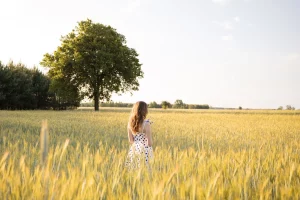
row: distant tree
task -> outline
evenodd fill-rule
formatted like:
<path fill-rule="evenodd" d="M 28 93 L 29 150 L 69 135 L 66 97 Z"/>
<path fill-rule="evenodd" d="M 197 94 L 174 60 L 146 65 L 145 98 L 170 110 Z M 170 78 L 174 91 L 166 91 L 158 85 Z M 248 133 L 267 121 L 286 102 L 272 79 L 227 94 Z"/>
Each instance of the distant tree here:
<path fill-rule="evenodd" d="M 178 99 L 178 100 L 175 101 L 172 107 L 177 109 L 181 109 L 185 108 L 185 103 L 184 105 L 183 101 Z"/>
<path fill-rule="evenodd" d="M 189 104 L 188 107 L 190 109 L 209 109 L 210 108 L 209 105 L 205 104 L 201 105 L 197 104 Z"/>
<path fill-rule="evenodd" d="M 238 109 L 241 110 L 242 110 L 242 107 L 240 105 Z"/>
<path fill-rule="evenodd" d="M 133 105 L 132 103 L 128 103 L 118 102 L 109 101 L 107 102 L 101 102 L 100 106 L 103 107 L 132 107 Z"/>
<path fill-rule="evenodd" d="M 165 109 L 172 107 L 171 106 L 171 104 L 167 101 L 162 101 L 161 104 L 162 108 Z"/>
<path fill-rule="evenodd" d="M 277 110 L 283 110 L 283 107 L 281 106 L 279 106 Z"/>
<path fill-rule="evenodd" d="M 94 109 L 99 111 L 99 100 L 105 100 L 109 101 L 112 93 L 116 93 L 128 91 L 137 90 L 139 85 L 138 79 L 144 77 L 142 72 L 137 53 L 134 49 L 127 47 L 125 36 L 118 33 L 114 28 L 97 23 L 93 23 L 90 19 L 79 22 L 73 31 L 61 39 L 61 44 L 53 54 L 45 54 L 41 64 L 45 67 L 50 68 L 49 75 L 52 79 L 62 79 L 71 85 L 77 88 L 77 93 L 85 89 L 84 95 L 94 100 Z M 62 81 L 57 82 L 61 83 Z"/>
<path fill-rule="evenodd" d="M 189 104 L 188 107 L 188 109 L 196 109 L 196 105 L 192 104 Z"/>
<path fill-rule="evenodd" d="M 205 104 L 201 105 L 197 105 L 199 106 L 199 109 L 210 109 L 211 107 L 209 105 Z"/>
<path fill-rule="evenodd" d="M 152 102 L 150 102 L 148 107 L 151 108 L 158 108 L 160 106 L 154 101 Z"/>
<path fill-rule="evenodd" d="M 290 105 L 286 105 L 286 110 L 295 110 L 295 108 Z"/>

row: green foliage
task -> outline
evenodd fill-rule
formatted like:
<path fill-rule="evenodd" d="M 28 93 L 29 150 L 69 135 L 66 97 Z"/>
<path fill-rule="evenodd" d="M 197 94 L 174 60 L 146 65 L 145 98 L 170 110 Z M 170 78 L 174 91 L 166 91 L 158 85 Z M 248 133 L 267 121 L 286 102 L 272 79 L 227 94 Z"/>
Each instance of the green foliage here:
<path fill-rule="evenodd" d="M 80 95 L 78 90 L 77 87 L 71 84 L 63 79 L 53 79 L 51 82 L 49 92 L 51 92 L 52 96 L 52 101 L 53 109 L 60 110 L 65 110 L 68 108 L 80 107 L 80 101 L 84 98 Z"/>
<path fill-rule="evenodd" d="M 6 95 L 7 97 L 8 84 L 10 84 L 10 79 L 9 79 L 11 75 L 11 73 L 9 69 L 3 65 L 2 64 L 0 60 L 0 105 L 3 106 L 4 102 L 7 98 Z"/>
<path fill-rule="evenodd" d="M 176 109 L 183 109 L 188 108 L 188 105 L 184 104 L 183 101 L 178 99 L 178 100 L 175 101 L 172 107 Z"/>
<path fill-rule="evenodd" d="M 150 108 L 162 108 L 162 106 L 158 104 L 154 101 L 152 102 L 150 102 L 148 106 Z"/>
<path fill-rule="evenodd" d="M 209 109 L 209 105 L 205 104 L 185 104 L 181 99 L 180 101 L 179 99 L 175 101 L 172 107 L 172 108 L 179 109 Z"/>
<path fill-rule="evenodd" d="M 202 105 L 198 104 L 188 104 L 188 109 L 209 109 L 209 105 L 205 104 Z"/>
<path fill-rule="evenodd" d="M 283 110 L 283 106 L 279 106 L 277 110 Z"/>
<path fill-rule="evenodd" d="M 102 107 L 132 107 L 133 105 L 132 103 L 128 103 L 118 102 L 108 101 L 110 102 L 101 102 L 100 105 Z M 150 108 L 164 108 L 162 109 L 172 108 L 172 105 L 168 102 L 163 100 L 161 104 L 157 104 L 154 100 L 153 102 L 150 102 L 148 106 Z M 183 104 L 186 106 L 183 108 L 188 109 L 208 109 L 210 108 L 209 105 L 205 104 Z M 84 103 L 80 103 L 80 106 L 83 107 L 94 107 L 94 102 L 88 102 Z"/>
<path fill-rule="evenodd" d="M 238 109 L 241 110 L 242 110 L 242 107 L 240 105 Z"/>
<path fill-rule="evenodd" d="M 295 110 L 295 108 L 290 105 L 286 105 L 286 110 Z"/>
<path fill-rule="evenodd" d="M 41 109 L 48 109 L 52 106 L 50 104 L 49 91 L 49 87 L 51 80 L 36 68 L 35 67 L 32 71 L 32 92 L 35 98 L 36 104 L 36 108 Z"/>
<path fill-rule="evenodd" d="M 99 110 L 99 100 L 110 100 L 111 94 L 134 90 L 138 90 L 138 79 L 143 77 L 143 73 L 138 58 L 137 52 L 133 49 L 126 46 L 126 40 L 124 36 L 120 34 L 112 27 L 97 23 L 93 23 L 89 18 L 88 20 L 79 22 L 73 31 L 61 39 L 61 44 L 53 54 L 45 54 L 41 64 L 46 67 L 50 68 L 49 75 L 52 79 L 62 79 L 79 89 L 77 93 L 84 91 L 84 95 L 94 100 L 95 104 L 95 110 Z"/>
<path fill-rule="evenodd" d="M 22 64 L 21 63 L 17 64 L 11 62 L 5 66 L 0 63 L 0 109 L 38 109 L 44 109 L 48 107 L 48 94 L 47 94 L 50 81 L 46 76 L 39 72 L 37 68 L 29 69 Z"/>
<path fill-rule="evenodd" d="M 167 101 L 162 101 L 161 105 L 163 109 L 171 108 L 173 106 Z"/>
<path fill-rule="evenodd" d="M 77 88 L 70 85 L 66 83 L 56 83 L 59 81 L 63 81 L 63 79 L 53 79 L 51 82 L 50 78 L 45 75 L 36 68 L 31 69 L 27 68 L 22 63 L 16 64 L 11 62 L 5 66 L 0 62 L 0 109 L 8 109 L 12 110 L 21 109 L 64 109 L 78 107 L 81 99 L 77 92 Z"/>
<path fill-rule="evenodd" d="M 111 101 L 107 102 L 102 102 L 100 103 L 100 107 L 121 107 L 130 108 L 134 105 L 132 103 L 128 103 L 116 102 Z M 89 102 L 85 103 L 81 103 L 80 106 L 85 107 L 94 107 L 94 102 Z"/>

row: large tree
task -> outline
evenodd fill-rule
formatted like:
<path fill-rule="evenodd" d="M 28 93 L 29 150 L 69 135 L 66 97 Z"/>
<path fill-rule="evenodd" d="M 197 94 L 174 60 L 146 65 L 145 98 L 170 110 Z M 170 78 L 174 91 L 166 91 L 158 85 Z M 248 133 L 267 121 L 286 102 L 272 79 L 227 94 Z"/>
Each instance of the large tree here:
<path fill-rule="evenodd" d="M 53 79 L 63 79 L 72 85 L 76 86 L 81 93 L 84 92 L 84 95 L 94 100 L 95 104 L 95 110 L 99 110 L 99 100 L 109 100 L 112 93 L 118 93 L 137 90 L 139 85 L 138 79 L 143 77 L 143 73 L 141 69 L 141 65 L 139 61 L 137 52 L 132 48 L 127 47 L 125 37 L 117 32 L 113 27 L 97 23 L 93 23 L 89 18 L 88 20 L 79 22 L 73 31 L 67 35 L 61 38 L 61 44 L 53 54 L 46 53 L 41 63 L 41 65 L 49 68 L 49 76 Z"/>

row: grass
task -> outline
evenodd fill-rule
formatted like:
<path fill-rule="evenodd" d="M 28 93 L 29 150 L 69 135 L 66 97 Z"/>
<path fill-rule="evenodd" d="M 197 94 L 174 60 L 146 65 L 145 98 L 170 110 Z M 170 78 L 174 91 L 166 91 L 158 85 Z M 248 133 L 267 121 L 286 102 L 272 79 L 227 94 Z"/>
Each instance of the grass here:
<path fill-rule="evenodd" d="M 130 109 L 112 109 L 106 108 L 97 113 L 89 110 L 69 111 L 0 111 L 0 199 L 181 199 L 300 199 L 300 111 L 273 111 L 183 110 L 167 110 L 151 109 L 148 117 L 155 122 L 152 126 L 155 158 L 152 164 L 152 174 L 143 168 L 133 172 L 129 172 L 123 167 L 129 147 L 126 130 Z M 43 136 L 45 142 L 41 142 L 41 132 Z M 47 119 L 47 124 L 42 121 Z"/>

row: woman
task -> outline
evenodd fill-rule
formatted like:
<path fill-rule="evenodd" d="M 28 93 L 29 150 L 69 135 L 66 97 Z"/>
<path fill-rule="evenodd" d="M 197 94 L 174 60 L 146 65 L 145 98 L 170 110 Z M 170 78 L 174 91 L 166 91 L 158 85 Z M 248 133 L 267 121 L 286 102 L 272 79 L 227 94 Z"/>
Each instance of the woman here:
<path fill-rule="evenodd" d="M 132 112 L 130 116 L 127 129 L 128 131 L 128 138 L 131 145 L 126 161 L 125 166 L 131 169 L 140 167 L 141 160 L 145 158 L 145 163 L 148 168 L 149 166 L 149 159 L 153 158 L 153 154 L 152 143 L 153 145 L 151 130 L 150 125 L 150 121 L 145 119 L 148 113 L 147 105 L 144 101 L 138 101 L 133 105 Z"/>

